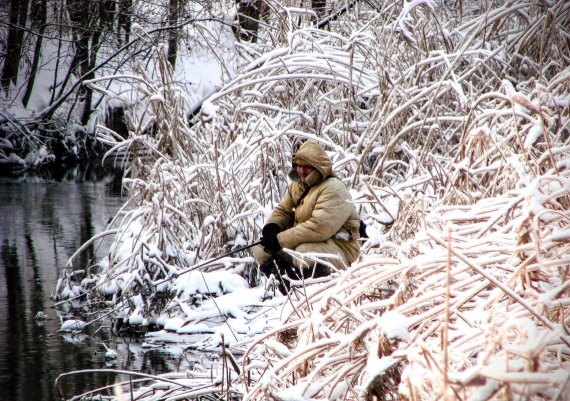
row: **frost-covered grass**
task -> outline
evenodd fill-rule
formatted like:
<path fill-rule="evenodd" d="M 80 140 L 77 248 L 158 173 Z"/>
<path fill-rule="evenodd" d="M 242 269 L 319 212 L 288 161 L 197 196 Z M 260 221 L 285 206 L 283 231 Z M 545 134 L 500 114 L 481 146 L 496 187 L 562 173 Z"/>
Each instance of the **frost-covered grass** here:
<path fill-rule="evenodd" d="M 55 292 L 61 300 L 82 294 L 91 301 L 106 301 L 117 317 L 135 325 L 156 324 L 164 330 L 147 335 L 148 342 L 186 341 L 189 334 L 202 333 L 206 338 L 191 348 L 222 353 L 221 363 L 184 372 L 141 378 L 132 396 L 141 400 L 192 399 L 201 396 L 255 400 L 356 399 L 565 400 L 570 391 L 569 270 L 570 262 L 570 78 L 568 36 L 570 4 L 565 2 L 470 2 L 449 9 L 446 2 L 422 1 L 409 3 L 385 2 L 378 14 L 359 7 L 328 32 L 309 28 L 288 31 L 284 42 L 274 41 L 270 28 L 263 32 L 269 40 L 247 49 L 252 59 L 203 105 L 199 123 L 190 127 L 184 117 L 187 109 L 159 46 L 155 59 L 158 81 L 138 74 L 132 85 L 144 94 L 131 113 L 135 129 L 126 141 L 101 128 L 100 139 L 129 155 L 128 181 L 130 200 L 107 233 L 116 239 L 107 258 L 80 277 L 71 266 Z M 192 267 L 256 240 L 267 216 L 285 188 L 288 167 L 295 145 L 306 139 L 319 140 L 328 150 L 338 175 L 349 185 L 370 233 L 359 261 L 328 279 L 302 283 L 288 296 L 277 293 L 271 281 L 257 276 L 252 258 L 244 251 L 195 271 Z"/>

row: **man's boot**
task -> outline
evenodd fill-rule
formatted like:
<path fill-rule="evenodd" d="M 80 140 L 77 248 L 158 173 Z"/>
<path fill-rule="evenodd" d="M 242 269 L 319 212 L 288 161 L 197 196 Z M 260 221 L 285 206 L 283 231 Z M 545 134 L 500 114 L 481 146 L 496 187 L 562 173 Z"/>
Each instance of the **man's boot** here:
<path fill-rule="evenodd" d="M 277 255 L 276 255 L 269 260 L 261 265 L 260 266 L 260 270 L 266 277 L 270 277 L 272 273 L 276 279 L 278 283 L 278 288 L 281 293 L 285 295 L 289 292 L 290 286 L 290 282 L 289 278 L 293 272 L 292 267 L 285 259 Z M 296 279 L 297 275 L 294 276 Z"/>
<path fill-rule="evenodd" d="M 280 290 L 283 294 L 287 294 L 291 287 L 290 280 L 299 280 L 301 277 L 299 271 L 293 266 L 291 258 L 287 254 L 279 253 L 274 256 L 275 262 L 277 264 L 279 271 L 279 276 L 281 284 Z"/>
<path fill-rule="evenodd" d="M 277 277 L 278 275 L 278 270 L 273 259 L 269 259 L 269 260 L 262 264 L 261 264 L 259 268 L 261 273 L 268 277 L 272 274 Z"/>

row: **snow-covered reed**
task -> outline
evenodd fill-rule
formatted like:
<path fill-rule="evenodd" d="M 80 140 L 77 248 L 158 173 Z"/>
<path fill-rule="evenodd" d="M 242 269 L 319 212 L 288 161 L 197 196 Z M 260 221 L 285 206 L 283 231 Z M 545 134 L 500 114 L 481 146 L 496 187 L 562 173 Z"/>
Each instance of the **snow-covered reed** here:
<path fill-rule="evenodd" d="M 449 9 L 447 2 L 383 2 L 378 13 L 360 6 L 329 30 L 287 28 L 280 45 L 265 52 L 269 40 L 248 49 L 254 56 L 242 67 L 241 72 L 204 103 L 198 120 L 191 127 L 160 48 L 156 59 L 162 73 L 158 83 L 139 73 L 136 88 L 145 95 L 132 105 L 133 133 L 129 139 L 118 141 L 108 132 L 102 138 L 134 154 L 129 170 L 130 208 L 116 218 L 115 239 L 108 258 L 87 274 L 80 286 L 71 267 L 56 292 L 62 300 L 83 293 L 93 300 L 112 300 L 122 317 L 134 324 L 154 321 L 182 334 L 208 317 L 224 322 L 224 329 L 202 328 L 216 339 L 200 345 L 224 353 L 223 363 L 189 387 L 162 381 L 137 389 L 138 400 L 164 400 L 203 396 L 251 399 L 359 399 L 564 400 L 569 391 L 570 187 L 570 53 L 567 28 L 570 24 L 570 2 L 466 2 Z M 301 287 L 287 302 L 272 298 L 263 286 L 251 288 L 203 273 L 206 290 L 179 272 L 232 248 L 254 242 L 272 205 L 283 192 L 292 151 L 305 138 L 321 142 L 330 153 L 336 173 L 351 187 L 371 237 L 363 246 L 362 259 L 330 281 Z M 231 266 L 226 274 L 243 275 L 256 285 L 250 257 L 242 255 L 209 268 Z M 197 296 L 212 298 L 196 303 Z"/>
<path fill-rule="evenodd" d="M 260 379 L 244 399 L 284 399 L 284 395 L 321 399 L 389 399 L 397 395 L 411 400 L 466 399 L 488 399 L 494 394 L 500 398 L 566 400 L 570 375 L 570 335 L 568 331 L 570 230 L 570 171 L 557 172 L 552 169 L 528 185 L 498 196 L 484 198 L 471 206 L 441 204 L 425 217 L 422 230 L 405 244 L 405 249 L 386 243 L 372 250 L 331 285 L 314 292 L 296 304 L 284 319 L 287 328 L 256 338 L 244 359 L 244 375 L 254 371 L 272 380 Z M 268 336 L 272 345 L 267 347 Z"/>

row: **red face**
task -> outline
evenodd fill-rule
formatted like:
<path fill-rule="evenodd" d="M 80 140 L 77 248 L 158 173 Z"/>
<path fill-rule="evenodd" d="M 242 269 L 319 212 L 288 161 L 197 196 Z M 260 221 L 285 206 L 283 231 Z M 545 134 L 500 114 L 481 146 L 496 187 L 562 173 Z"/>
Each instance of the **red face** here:
<path fill-rule="evenodd" d="M 303 184 L 307 184 L 306 179 L 308 175 L 312 173 L 315 169 L 314 167 L 307 165 L 308 166 L 303 166 L 297 165 L 296 169 L 298 176 L 299 174 L 300 179 Z"/>

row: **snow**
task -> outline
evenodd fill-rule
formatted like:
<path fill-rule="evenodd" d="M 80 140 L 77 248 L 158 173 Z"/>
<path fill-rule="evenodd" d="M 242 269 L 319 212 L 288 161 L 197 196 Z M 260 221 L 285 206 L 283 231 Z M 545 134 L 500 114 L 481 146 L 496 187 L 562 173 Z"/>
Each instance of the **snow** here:
<path fill-rule="evenodd" d="M 202 334 L 207 333 L 212 334 L 216 331 L 205 324 L 201 323 L 184 325 L 184 321 L 176 328 L 171 326 L 167 323 L 165 326 L 165 330 L 175 331 L 179 334 Z"/>
<path fill-rule="evenodd" d="M 66 286 L 61 292 L 61 298 L 66 299 L 74 298 L 78 296 L 79 296 L 85 292 L 83 288 L 81 286 L 73 285 L 71 286 Z"/>
<path fill-rule="evenodd" d="M 370 378 L 370 381 L 375 378 L 384 374 L 388 369 L 392 367 L 396 364 L 397 360 L 391 357 L 387 357 L 377 358 L 369 357 L 367 365 L 367 373 Z"/>
<path fill-rule="evenodd" d="M 410 334 L 408 330 L 411 321 L 399 313 L 392 311 L 388 311 L 381 316 L 378 324 L 382 329 L 387 337 L 390 339 L 409 340 L 410 338 Z"/>
<path fill-rule="evenodd" d="M 181 317 L 177 316 L 168 320 L 164 325 L 164 329 L 168 331 L 173 331 L 175 332 L 179 330 L 183 325 L 185 321 Z"/>
<path fill-rule="evenodd" d="M 117 358 L 117 352 L 113 350 L 108 350 L 107 352 L 106 350 L 105 357 L 107 359 L 112 360 Z"/>
<path fill-rule="evenodd" d="M 287 357 L 291 355 L 291 351 L 287 346 L 280 342 L 275 340 L 269 339 L 265 341 L 264 346 L 268 349 L 274 352 L 282 358 Z"/>
<path fill-rule="evenodd" d="M 313 396 L 317 394 L 321 387 L 318 383 L 308 383 L 300 379 L 298 383 L 288 388 L 287 390 L 274 393 L 273 396 L 282 401 L 309 401 L 313 400 Z"/>
<path fill-rule="evenodd" d="M 205 351 L 247 354 L 248 373 L 255 379 L 246 391 L 238 381 L 230 383 L 257 400 L 269 395 L 280 400 L 347 399 L 379 379 L 386 380 L 395 365 L 402 369 L 400 393 L 426 400 L 443 398 L 440 387 L 444 350 L 451 379 L 464 385 L 468 401 L 487 400 L 504 382 L 527 383 L 534 396 L 549 384 L 560 387 L 568 378 L 560 367 L 568 367 L 568 341 L 552 316 L 570 303 L 567 297 L 568 279 L 560 273 L 570 235 L 567 198 L 570 187 L 568 145 L 552 127 L 569 124 L 558 108 L 568 108 L 567 90 L 554 84 L 567 80 L 568 71 L 540 85 L 500 76 L 492 64 L 509 65 L 505 48 L 489 49 L 477 45 L 480 19 L 468 19 L 456 28 L 438 23 L 438 31 L 429 33 L 429 21 L 441 5 L 434 0 L 412 0 L 393 7 L 394 19 L 384 25 L 377 16 L 372 30 L 366 25 L 351 33 L 286 28 L 273 49 L 250 43 L 239 44 L 248 55 L 222 65 L 215 57 L 230 58 L 235 52 L 230 29 L 207 31 L 215 36 L 220 54 L 211 55 L 196 26 L 184 28 L 195 49 L 180 56 L 173 76 L 160 76 L 161 69 L 149 59 L 140 76 L 106 71 L 89 83 L 105 95 L 102 105 L 128 104 L 135 127 L 157 127 L 157 133 L 136 132 L 125 141 L 109 133 L 104 141 L 127 150 L 142 144 L 158 157 L 137 167 L 126 182 L 132 194 L 132 209 L 122 214 L 108 258 L 99 261 L 93 277 L 76 285 L 71 277 L 60 286 L 59 299 L 75 298 L 94 286 L 93 297 L 101 295 L 129 325 L 147 327 L 153 322 L 162 329 L 145 335 L 144 348 L 175 344 Z M 357 262 L 330 278 L 300 282 L 290 296 L 281 295 L 267 277 L 249 282 L 253 260 L 246 251 L 208 263 L 209 259 L 255 242 L 268 215 L 285 189 L 284 165 L 288 167 L 294 146 L 301 139 L 314 139 L 327 146 L 336 172 L 349 186 L 371 237 L 362 244 L 362 256 Z M 8 114 L 22 118 L 47 107 L 48 79 L 39 83 L 28 111 L 15 99 Z M 24 160 L 10 155 L 11 161 L 41 164 L 53 157 L 40 146 Z M 446 40 L 464 45 L 449 53 L 442 48 L 423 51 L 423 41 L 437 47 L 440 32 Z M 388 65 L 376 64 L 377 43 L 387 46 L 395 42 Z M 72 319 L 62 322 L 61 332 L 84 331 L 89 324 Z M 468 65 L 487 67 L 493 79 L 470 78 L 476 69 Z M 190 127 L 186 117 L 200 105 L 200 115 Z M 384 34 L 397 32 L 406 40 L 385 40 Z M 132 33 L 145 36 L 144 27 L 134 23 Z M 418 19 L 425 22 L 424 38 L 418 35 Z M 283 13 L 311 13 L 292 6 Z M 117 351 L 106 348 L 106 358 L 115 359 Z M 224 375 L 211 369 L 212 382 Z M 536 359 L 542 361 L 532 370 L 528 364 Z M 444 272 L 451 270 L 449 289 Z M 156 46 L 156 53 L 165 52 L 165 45 Z M 477 13 L 474 4 L 464 12 Z M 500 18 L 494 11 L 484 18 Z M 531 22 L 526 9 L 519 12 Z M 435 145 L 427 139 L 440 136 Z"/>
<path fill-rule="evenodd" d="M 158 94 L 153 94 L 149 99 L 150 102 L 153 103 L 164 103 L 165 101 L 164 97 L 162 95 Z"/>
<path fill-rule="evenodd" d="M 487 380 L 483 385 L 476 388 L 469 396 L 468 401 L 486 401 L 500 388 L 501 384 L 499 381 L 491 380 Z"/>
<path fill-rule="evenodd" d="M 544 130 L 541 124 L 540 123 L 536 123 L 534 124 L 533 124 L 529 131 L 527 135 L 524 143 L 524 147 L 527 149 L 529 148 L 537 142 L 544 134 Z"/>
<path fill-rule="evenodd" d="M 247 282 L 241 275 L 234 273 L 227 273 L 222 271 L 208 272 L 193 271 L 188 274 L 181 276 L 175 280 L 173 289 L 176 291 L 177 295 L 181 302 L 185 302 L 193 296 L 197 294 L 204 294 L 221 295 L 229 292 L 233 292 L 241 289 L 248 288 Z"/>
<path fill-rule="evenodd" d="M 203 121 L 206 122 L 210 121 L 215 118 L 217 113 L 218 107 L 214 106 L 212 102 L 211 102 L 207 100 L 202 103 L 202 109 L 201 107 Z"/>
<path fill-rule="evenodd" d="M 553 234 L 550 238 L 554 241 L 558 241 L 562 242 L 567 241 L 565 242 L 570 241 L 570 229 L 565 229 L 567 230 L 561 230 L 558 232 Z"/>
<path fill-rule="evenodd" d="M 65 332 L 69 332 L 82 331 L 86 328 L 87 324 L 87 323 L 81 320 L 74 319 L 70 319 L 63 322 L 60 328 L 60 331 Z"/>
<path fill-rule="evenodd" d="M 108 347 L 104 342 L 102 344 L 106 351 L 105 356 L 106 360 L 113 360 L 117 359 L 118 355 L 117 351 Z"/>

